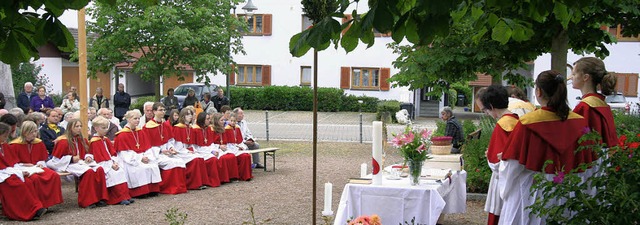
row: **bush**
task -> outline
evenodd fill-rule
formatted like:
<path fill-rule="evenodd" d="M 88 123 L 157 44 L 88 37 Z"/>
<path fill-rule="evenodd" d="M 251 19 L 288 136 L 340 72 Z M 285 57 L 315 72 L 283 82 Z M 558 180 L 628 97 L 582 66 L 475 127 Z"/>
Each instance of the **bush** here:
<path fill-rule="evenodd" d="M 483 116 L 480 121 L 479 127 L 483 130 L 482 131 L 479 139 L 468 140 L 462 147 L 465 166 L 464 167 L 468 174 L 467 177 L 467 191 L 474 193 L 487 193 L 491 175 L 492 172 L 488 166 L 485 151 L 487 150 L 492 133 L 495 126 L 495 120 L 489 117 Z"/>
<path fill-rule="evenodd" d="M 462 124 L 464 135 L 468 135 L 477 130 L 478 129 L 476 125 L 474 124 L 472 120 L 464 120 L 463 119 Z"/>
<path fill-rule="evenodd" d="M 155 102 L 155 96 L 144 96 L 142 97 L 138 97 L 134 102 L 133 100 L 130 106 L 130 110 L 136 109 L 140 110 L 144 117 L 144 113 L 143 106 L 146 101 Z"/>
<path fill-rule="evenodd" d="M 391 121 L 389 122 L 395 123 L 397 122 L 394 114 L 400 110 L 400 102 L 395 100 L 388 100 L 386 101 L 382 101 L 378 103 L 377 107 L 376 116 L 376 120 L 382 120 L 383 118 L 383 114 L 387 114 L 391 116 Z"/>
<path fill-rule="evenodd" d="M 614 120 L 614 122 L 616 126 L 616 131 L 618 135 L 623 135 L 632 136 L 635 134 L 640 133 L 640 116 L 638 115 L 627 115 L 620 111 L 617 110 L 613 112 Z"/>
<path fill-rule="evenodd" d="M 235 86 L 228 89 L 231 93 L 231 108 L 240 107 L 244 109 L 261 110 L 307 111 L 312 111 L 313 107 L 313 89 L 308 87 L 288 86 L 247 87 L 239 87 Z M 357 112 L 361 107 L 363 112 L 376 112 L 378 99 L 374 97 L 369 97 L 363 96 L 359 97 L 352 95 L 344 95 L 344 90 L 337 88 L 318 88 L 318 111 L 328 112 L 345 111 L 353 111 Z M 362 104 L 358 104 L 358 100 L 363 100 Z"/>
<path fill-rule="evenodd" d="M 432 136 L 444 136 L 445 132 L 446 124 L 443 120 L 437 120 L 436 123 L 436 130 L 434 131 Z"/>
<path fill-rule="evenodd" d="M 49 97 L 51 97 L 53 101 L 55 106 L 59 106 L 61 105 L 64 98 L 64 95 L 62 94 L 50 94 Z"/>

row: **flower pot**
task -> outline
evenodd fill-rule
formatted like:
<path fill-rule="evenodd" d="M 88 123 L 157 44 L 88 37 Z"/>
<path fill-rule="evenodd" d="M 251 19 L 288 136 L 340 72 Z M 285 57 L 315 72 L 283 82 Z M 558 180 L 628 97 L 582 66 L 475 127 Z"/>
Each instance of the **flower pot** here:
<path fill-rule="evenodd" d="M 413 187 L 419 185 L 422 168 L 424 161 L 418 160 L 414 160 L 408 159 L 407 162 L 409 166 L 409 177 L 410 183 Z"/>

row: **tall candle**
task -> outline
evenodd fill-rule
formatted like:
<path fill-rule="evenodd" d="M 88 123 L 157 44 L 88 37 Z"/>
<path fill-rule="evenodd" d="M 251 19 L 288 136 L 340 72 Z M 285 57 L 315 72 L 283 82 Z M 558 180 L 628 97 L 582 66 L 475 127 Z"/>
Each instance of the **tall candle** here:
<path fill-rule="evenodd" d="M 361 164 L 360 178 L 361 177 L 365 177 L 367 174 L 367 165 L 368 164 L 365 163 Z"/>
<path fill-rule="evenodd" d="M 331 208 L 332 198 L 332 184 L 328 182 L 329 183 L 325 183 L 324 203 L 324 209 L 322 213 L 324 216 L 328 216 L 333 215 L 333 212 Z"/>
<path fill-rule="evenodd" d="M 382 175 L 380 172 L 380 168 L 382 160 L 382 121 L 373 121 L 372 138 L 372 159 L 373 157 L 372 163 L 373 185 L 382 185 Z"/>

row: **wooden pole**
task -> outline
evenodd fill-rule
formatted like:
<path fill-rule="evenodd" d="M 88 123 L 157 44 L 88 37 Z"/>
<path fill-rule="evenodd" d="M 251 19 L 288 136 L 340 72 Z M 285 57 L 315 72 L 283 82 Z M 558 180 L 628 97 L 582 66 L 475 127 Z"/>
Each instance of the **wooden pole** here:
<path fill-rule="evenodd" d="M 81 97 L 80 106 L 80 119 L 83 125 L 84 129 L 88 129 L 87 117 L 88 101 L 90 97 L 87 93 L 88 88 L 87 85 L 87 62 L 86 37 L 85 14 L 85 9 L 83 8 L 78 11 L 78 44 L 79 70 L 79 75 L 78 80 L 79 82 L 78 93 Z"/>

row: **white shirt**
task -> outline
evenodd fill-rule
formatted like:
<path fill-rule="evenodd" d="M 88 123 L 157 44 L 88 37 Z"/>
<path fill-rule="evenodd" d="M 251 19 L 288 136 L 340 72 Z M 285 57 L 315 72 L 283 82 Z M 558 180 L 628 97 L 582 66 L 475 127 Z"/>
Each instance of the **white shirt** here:
<path fill-rule="evenodd" d="M 238 121 L 237 124 L 240 128 L 243 138 L 245 141 L 250 139 L 254 139 L 252 134 L 248 127 L 248 125 L 247 121 L 243 119 L 242 121 Z"/>

